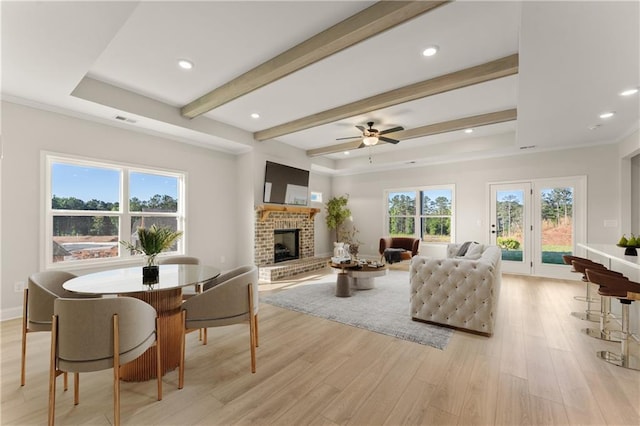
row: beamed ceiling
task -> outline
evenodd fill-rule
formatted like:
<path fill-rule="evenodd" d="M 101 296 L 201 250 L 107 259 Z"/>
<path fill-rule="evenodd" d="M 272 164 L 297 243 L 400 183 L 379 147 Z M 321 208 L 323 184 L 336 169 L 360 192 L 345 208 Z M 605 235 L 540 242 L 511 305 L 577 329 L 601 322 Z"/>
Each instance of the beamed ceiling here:
<path fill-rule="evenodd" d="M 297 2 L 247 1 L 143 2 L 2 2 L 2 98 L 41 107 L 231 153 L 244 152 L 259 144 L 277 141 L 307 154 L 314 168 L 335 174 L 420 164 L 519 154 L 524 146 L 530 152 L 614 143 L 637 129 L 640 115 L 638 96 L 620 97 L 621 90 L 640 86 L 640 10 L 638 2 L 493 2 L 471 1 L 440 2 L 303 1 Z M 400 126 L 404 129 L 383 136 L 401 141 L 361 148 L 360 129 L 369 121 L 380 131 Z M 191 60 L 195 66 L 187 72 L 176 65 L 179 59 Z M 420 53 L 432 44 L 438 47 L 438 54 L 427 58 Z M 598 115 L 611 109 L 617 114 L 605 121 Z"/>

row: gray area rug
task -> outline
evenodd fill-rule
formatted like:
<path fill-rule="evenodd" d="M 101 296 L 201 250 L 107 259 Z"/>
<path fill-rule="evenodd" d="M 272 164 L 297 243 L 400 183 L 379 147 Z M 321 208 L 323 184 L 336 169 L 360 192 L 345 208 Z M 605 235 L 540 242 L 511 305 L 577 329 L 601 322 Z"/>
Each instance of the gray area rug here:
<path fill-rule="evenodd" d="M 316 280 L 266 295 L 261 295 L 261 302 L 342 323 L 440 349 L 444 349 L 452 336 L 453 330 L 439 326 L 412 321 L 410 314 L 410 286 L 407 272 L 390 270 L 386 276 L 375 278 L 375 289 L 354 291 L 351 297 L 343 298 L 335 296 L 336 274 L 328 275 Z"/>

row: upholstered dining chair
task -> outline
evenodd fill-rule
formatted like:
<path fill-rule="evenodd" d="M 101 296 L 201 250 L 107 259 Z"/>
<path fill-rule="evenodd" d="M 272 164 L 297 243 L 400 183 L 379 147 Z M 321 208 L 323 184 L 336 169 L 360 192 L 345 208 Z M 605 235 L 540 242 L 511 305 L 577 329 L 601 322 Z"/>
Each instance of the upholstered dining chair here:
<path fill-rule="evenodd" d="M 24 291 L 23 306 L 21 372 L 21 386 L 24 386 L 26 382 L 26 362 L 27 334 L 34 332 L 50 332 L 52 323 L 51 320 L 54 309 L 54 300 L 61 297 L 70 298 L 100 297 L 98 296 L 76 294 L 66 291 L 63 287 L 64 282 L 77 276 L 73 274 L 63 271 L 46 271 L 32 274 L 28 279 L 27 287 Z M 67 390 L 67 377 L 65 374 L 64 379 L 64 389 Z"/>
<path fill-rule="evenodd" d="M 200 264 L 200 260 L 197 257 L 178 255 L 169 257 L 159 259 L 159 265 L 178 264 L 187 264 L 196 265 Z M 197 284 L 192 287 L 191 286 L 183 288 L 182 291 L 183 299 L 186 299 L 192 296 L 201 292 L 201 284 Z"/>
<path fill-rule="evenodd" d="M 114 297 L 97 299 L 75 299 L 59 298 L 54 301 L 54 314 L 52 318 L 52 330 L 49 387 L 49 425 L 53 425 L 55 420 L 55 399 L 56 377 L 63 372 L 74 372 L 74 404 L 79 404 L 79 373 L 97 371 L 113 368 L 114 425 L 120 425 L 120 366 L 139 358 L 149 347 L 156 346 L 157 399 L 162 400 L 162 379 L 161 358 L 159 346 L 158 319 L 156 311 L 151 305 L 139 299 L 128 297 Z"/>
<path fill-rule="evenodd" d="M 207 344 L 206 328 L 230 325 L 248 321 L 250 333 L 251 370 L 254 374 L 256 370 L 256 348 L 258 344 L 258 268 L 254 265 L 247 265 L 232 270 L 204 284 L 203 292 L 185 301 L 182 305 L 182 332 L 181 355 L 179 370 L 179 388 L 183 389 L 186 342 L 186 334 L 197 329 L 205 329 L 204 344 Z"/>

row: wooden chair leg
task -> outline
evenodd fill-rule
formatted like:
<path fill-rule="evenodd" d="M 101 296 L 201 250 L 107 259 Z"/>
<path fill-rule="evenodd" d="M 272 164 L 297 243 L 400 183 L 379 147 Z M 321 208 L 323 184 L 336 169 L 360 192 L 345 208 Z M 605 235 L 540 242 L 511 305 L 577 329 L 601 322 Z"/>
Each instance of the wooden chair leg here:
<path fill-rule="evenodd" d="M 255 346 L 258 347 L 259 347 L 259 343 L 258 322 L 258 315 L 257 313 L 254 317 L 254 321 L 255 337 Z"/>
<path fill-rule="evenodd" d="M 114 377 L 113 389 L 114 407 L 114 425 L 119 426 L 120 424 L 120 370 L 119 347 L 119 327 L 118 314 L 113 314 L 114 339 L 114 343 L 113 347 L 114 353 L 113 367 Z"/>
<path fill-rule="evenodd" d="M 66 391 L 68 390 L 68 374 L 69 373 L 65 372 L 63 374 L 63 390 Z"/>
<path fill-rule="evenodd" d="M 249 313 L 250 339 L 251 363 L 251 372 L 255 374 L 256 368 L 256 327 L 255 329 L 256 322 L 253 303 L 253 289 L 251 284 L 249 284 L 248 289 Z"/>
<path fill-rule="evenodd" d="M 25 288 L 24 291 L 23 309 L 22 326 L 22 339 L 21 362 L 21 386 L 24 386 L 26 382 L 26 343 L 28 328 L 27 326 L 28 322 L 27 314 L 28 308 L 28 288 Z"/>
<path fill-rule="evenodd" d="M 49 399 L 48 422 L 48 426 L 53 426 L 55 418 L 55 398 L 57 370 L 56 356 L 57 352 L 57 316 L 54 315 L 52 319 L 51 342 L 50 361 L 49 384 Z"/>
<path fill-rule="evenodd" d="M 79 373 L 75 372 L 74 375 L 74 405 L 78 405 L 79 403 Z"/>

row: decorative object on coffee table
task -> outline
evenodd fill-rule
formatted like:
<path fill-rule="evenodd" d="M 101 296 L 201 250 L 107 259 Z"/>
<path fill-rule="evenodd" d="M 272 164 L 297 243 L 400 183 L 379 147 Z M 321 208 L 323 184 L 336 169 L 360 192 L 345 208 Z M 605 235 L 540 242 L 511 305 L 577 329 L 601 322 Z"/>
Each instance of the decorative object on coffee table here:
<path fill-rule="evenodd" d="M 123 246 L 135 253 L 139 253 L 144 255 L 145 263 L 143 267 L 143 284 L 151 285 L 158 283 L 159 271 L 159 267 L 157 263 L 157 255 L 173 246 L 182 235 L 183 231 L 174 231 L 168 227 L 164 227 L 153 224 L 149 228 L 141 227 L 137 228 L 137 240 L 135 245 L 127 241 L 119 241 Z"/>

